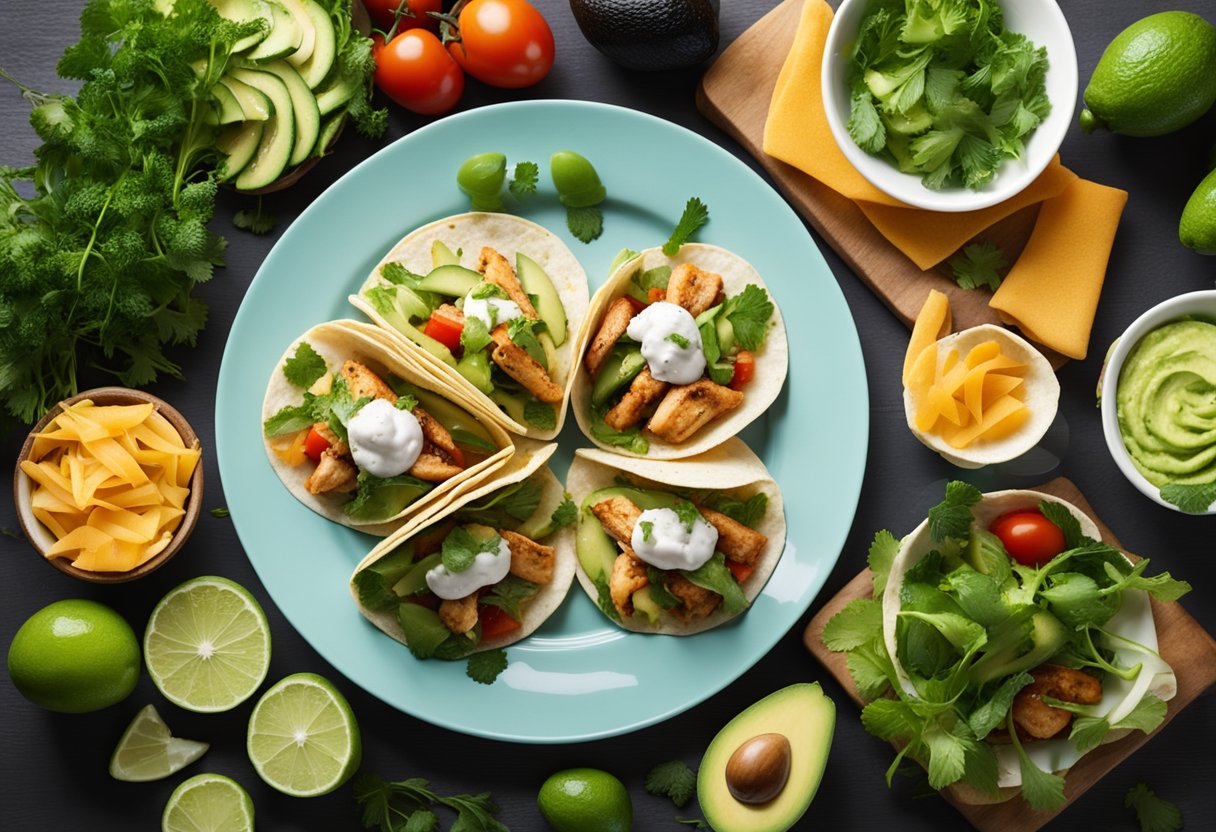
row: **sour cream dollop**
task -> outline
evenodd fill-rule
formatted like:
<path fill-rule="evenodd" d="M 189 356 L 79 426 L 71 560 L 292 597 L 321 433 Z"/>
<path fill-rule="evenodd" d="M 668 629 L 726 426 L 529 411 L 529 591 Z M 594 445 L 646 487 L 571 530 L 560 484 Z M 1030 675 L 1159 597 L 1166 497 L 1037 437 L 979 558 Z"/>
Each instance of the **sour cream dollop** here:
<path fill-rule="evenodd" d="M 362 407 L 350 420 L 347 426 L 349 446 L 356 465 L 376 477 L 385 478 L 403 474 L 415 464 L 423 448 L 423 434 L 417 418 L 409 411 L 399 409 L 385 399 L 375 399 Z"/>
<path fill-rule="evenodd" d="M 638 558 L 655 567 L 667 570 L 672 569 L 693 570 L 703 565 L 713 556 L 718 538 L 718 530 L 698 515 L 690 530 L 672 508 L 658 508 L 643 511 L 634 527 L 631 537 L 631 545 Z"/>
<path fill-rule="evenodd" d="M 510 570 L 511 560 L 510 548 L 506 540 L 500 537 L 496 551 L 478 553 L 468 569 L 458 572 L 452 572 L 441 564 L 427 571 L 425 577 L 428 587 L 439 598 L 447 600 L 459 600 L 484 587 L 493 585 L 504 579 Z"/>
<path fill-rule="evenodd" d="M 641 343 L 641 353 L 648 363 L 652 376 L 657 380 L 679 385 L 690 384 L 700 378 L 706 367 L 699 330 L 692 315 L 680 305 L 660 301 L 649 305 L 631 320 L 627 328 L 628 337 Z"/>
<path fill-rule="evenodd" d="M 471 293 L 465 296 L 462 307 L 465 318 L 479 318 L 489 330 L 496 326 L 512 319 L 522 317 L 522 311 L 519 305 L 511 300 L 497 297 L 473 298 Z M 491 320 L 491 309 L 495 311 Z"/>

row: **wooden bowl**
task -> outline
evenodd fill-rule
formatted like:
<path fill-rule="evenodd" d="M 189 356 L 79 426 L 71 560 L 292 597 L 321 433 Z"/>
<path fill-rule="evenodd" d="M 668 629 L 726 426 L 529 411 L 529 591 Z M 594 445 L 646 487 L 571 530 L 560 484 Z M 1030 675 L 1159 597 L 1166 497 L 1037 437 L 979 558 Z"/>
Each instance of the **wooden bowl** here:
<path fill-rule="evenodd" d="M 29 458 L 35 437 L 64 407 L 88 398 L 99 406 L 145 404 L 151 402 L 176 430 L 188 448 L 197 443 L 198 438 L 188 421 L 174 408 L 162 400 L 145 392 L 119 387 L 103 387 L 82 392 L 65 400 L 49 410 L 32 428 L 18 455 L 14 473 L 13 490 L 18 518 L 25 536 L 44 559 L 61 572 L 81 580 L 102 584 L 121 583 L 137 579 L 158 569 L 180 550 L 194 529 L 201 511 L 203 488 L 203 466 L 201 458 L 189 482 L 190 493 L 184 506 L 185 512 L 168 546 L 143 564 L 124 572 L 105 572 L 80 569 L 72 565 L 70 559 L 62 557 L 47 558 L 45 554 L 55 541 L 53 534 L 35 517 L 31 505 L 34 483 L 21 469 L 20 463 Z"/>

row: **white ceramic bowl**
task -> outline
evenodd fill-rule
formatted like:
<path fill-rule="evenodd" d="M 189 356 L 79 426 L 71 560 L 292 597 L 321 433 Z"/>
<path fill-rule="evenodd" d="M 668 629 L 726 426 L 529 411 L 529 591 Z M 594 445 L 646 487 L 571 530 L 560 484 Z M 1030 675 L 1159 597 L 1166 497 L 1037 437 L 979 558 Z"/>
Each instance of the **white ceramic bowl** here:
<path fill-rule="evenodd" d="M 990 183 L 979 189 L 953 188 L 937 191 L 924 187 L 920 176 L 905 174 L 885 159 L 865 153 L 853 140 L 846 129 L 851 108 L 848 80 L 851 66 L 850 53 L 870 0 L 842 0 L 830 27 L 824 53 L 821 76 L 823 102 L 833 137 L 850 163 L 875 187 L 908 205 L 940 212 L 966 212 L 988 207 L 1015 196 L 1037 178 L 1057 152 L 1072 121 L 1078 93 L 1077 59 L 1070 29 L 1055 0 L 1001 0 L 1006 29 L 1027 35 L 1037 46 L 1046 46 L 1049 64 L 1046 80 L 1047 94 L 1052 106 L 1050 113 L 1025 142 L 1022 158 L 1006 160 Z"/>
<path fill-rule="evenodd" d="M 1106 361 L 1099 390 L 1101 402 L 1101 416 L 1104 437 L 1116 465 L 1124 475 L 1138 490 L 1158 504 L 1177 511 L 1181 509 L 1161 499 L 1158 487 L 1149 482 L 1135 466 L 1123 442 L 1117 419 L 1116 390 L 1125 359 L 1129 353 L 1142 338 L 1151 331 L 1167 323 L 1189 317 L 1200 317 L 1216 321 L 1216 290 L 1205 290 L 1180 295 L 1160 303 L 1146 311 L 1130 324 L 1111 349 Z M 1210 509 L 1207 514 L 1216 513 Z"/>

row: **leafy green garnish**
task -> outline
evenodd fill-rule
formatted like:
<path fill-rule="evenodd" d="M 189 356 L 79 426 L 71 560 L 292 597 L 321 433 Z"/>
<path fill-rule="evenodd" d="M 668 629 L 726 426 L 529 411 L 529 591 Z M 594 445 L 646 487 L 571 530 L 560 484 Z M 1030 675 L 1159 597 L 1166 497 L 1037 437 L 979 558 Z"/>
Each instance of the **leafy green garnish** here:
<path fill-rule="evenodd" d="M 536 336 L 536 329 L 538 321 L 523 317 L 518 317 L 507 322 L 507 335 L 514 344 L 524 350 L 547 371 L 549 369 L 545 351 Z"/>
<path fill-rule="evenodd" d="M 508 662 L 506 651 L 500 648 L 473 653 L 468 657 L 466 667 L 466 675 L 480 684 L 491 685 L 507 666 Z"/>
<path fill-rule="evenodd" d="M 591 431 L 594 438 L 605 444 L 623 447 L 635 454 L 643 455 L 648 452 L 649 444 L 636 426 L 619 432 L 604 421 L 602 412 L 592 412 Z"/>
<path fill-rule="evenodd" d="M 567 226 L 571 234 L 577 239 L 584 243 L 590 243 L 601 236 L 603 229 L 603 217 L 602 212 L 598 206 L 579 207 L 567 207 Z"/>
<path fill-rule="evenodd" d="M 653 522 L 647 521 L 640 521 L 639 526 L 643 533 L 643 541 L 650 542 L 653 532 Z"/>
<path fill-rule="evenodd" d="M 549 525 L 549 533 L 573 524 L 577 520 L 578 514 L 577 506 L 571 498 L 570 494 L 566 492 L 561 503 L 557 506 L 551 514 Z"/>
<path fill-rule="evenodd" d="M 1043 811 L 1048 811 L 1059 808 L 1065 802 L 1063 777 L 1038 768 L 1026 753 L 1018 736 L 1012 713 L 1007 718 L 1007 729 L 1010 740 L 1017 753 L 1021 775 L 1021 794 L 1031 808 Z"/>
<path fill-rule="evenodd" d="M 462 521 L 478 523 L 498 528 L 503 527 L 513 527 L 531 517 L 536 511 L 542 497 L 543 485 L 537 478 L 530 477 L 519 482 L 505 486 L 478 500 L 470 503 L 461 508 L 457 514 Z"/>
<path fill-rule="evenodd" d="M 521 199 L 536 192 L 539 170 L 537 163 L 526 161 L 520 161 L 515 164 L 512 178 L 508 186 L 509 190 L 516 198 Z"/>
<path fill-rule="evenodd" d="M 875 636 L 881 634 L 882 626 L 881 604 L 877 601 L 869 599 L 854 599 L 826 623 L 822 636 L 823 642 L 828 649 L 837 652 L 848 651 L 873 640 Z"/>
<path fill-rule="evenodd" d="M 342 508 L 344 513 L 352 519 L 374 522 L 387 521 L 434 487 L 433 483 L 426 482 L 405 474 L 388 478 L 376 477 L 360 470 L 357 480 L 357 487 L 354 498 Z"/>
<path fill-rule="evenodd" d="M 656 765 L 645 775 L 644 786 L 646 793 L 659 797 L 669 797 L 677 808 L 683 808 L 696 792 L 696 773 L 682 761 L 674 760 Z"/>
<path fill-rule="evenodd" d="M 308 342 L 301 341 L 292 356 L 285 361 L 283 368 L 283 374 L 291 384 L 303 388 L 309 388 L 328 371 L 325 361 Z"/>
<path fill-rule="evenodd" d="M 680 522 L 687 530 L 691 531 L 698 520 L 702 519 L 699 512 L 694 504 L 686 500 L 682 500 L 675 503 L 672 508 Z"/>
<path fill-rule="evenodd" d="M 1175 805 L 1161 798 L 1149 787 L 1143 783 L 1138 783 L 1130 788 L 1124 798 L 1124 806 L 1134 811 L 1142 832 L 1177 832 L 1184 827 L 1182 814 Z"/>
<path fill-rule="evenodd" d="M 493 298 L 506 299 L 510 296 L 499 286 L 493 283 L 487 281 L 483 281 L 475 286 L 469 293 L 469 296 L 474 299 L 480 299 Z M 495 312 L 495 307 L 491 306 L 491 314 Z"/>
<path fill-rule="evenodd" d="M 723 313 L 733 326 L 736 342 L 742 349 L 756 351 L 762 346 L 768 331 L 767 323 L 774 313 L 774 305 L 766 292 L 755 284 L 748 284 L 740 294 L 729 297 L 724 303 Z"/>
<path fill-rule="evenodd" d="M 389 261 L 380 266 L 380 276 L 388 282 L 395 285 L 404 285 L 412 287 L 422 279 L 422 275 L 416 274 L 407 270 L 403 264 L 397 261 Z"/>
<path fill-rule="evenodd" d="M 495 585 L 491 590 L 480 597 L 478 602 L 500 608 L 516 621 L 522 621 L 522 604 L 534 596 L 539 589 L 538 585 L 513 575 L 509 574 Z"/>
<path fill-rule="evenodd" d="M 643 294 L 647 293 L 652 289 L 659 289 L 666 290 L 672 270 L 670 266 L 662 265 L 635 272 L 631 280 Z"/>
<path fill-rule="evenodd" d="M 600 610 L 610 619 L 616 622 L 620 622 L 620 614 L 612 600 L 607 576 L 602 573 L 593 577 L 593 583 L 596 589 L 596 603 Z"/>
<path fill-rule="evenodd" d="M 399 395 L 393 406 L 399 410 L 409 411 L 411 412 L 417 407 L 418 403 L 417 399 L 413 396 L 408 394 Z"/>
<path fill-rule="evenodd" d="M 261 236 L 272 232 L 277 222 L 273 214 L 265 210 L 261 196 L 258 196 L 256 208 L 239 210 L 233 215 L 232 222 L 236 228 Z"/>
<path fill-rule="evenodd" d="M 508 828 L 496 818 L 500 810 L 487 793 L 475 795 L 460 794 L 448 796 L 441 796 L 429 788 L 429 782 L 421 778 L 412 778 L 401 781 L 386 781 L 376 774 L 369 773 L 360 775 L 353 783 L 354 799 L 361 809 L 361 824 L 364 829 L 378 828 L 380 832 L 426 832 L 437 828 L 438 820 L 433 808 L 443 807 L 456 813 L 456 818 L 450 829 L 459 832 L 509 832 Z"/>
<path fill-rule="evenodd" d="M 697 197 L 692 197 L 687 201 L 681 216 L 669 239 L 662 247 L 663 253 L 669 257 L 674 257 L 682 245 L 687 242 L 693 233 L 709 221 L 709 212 L 707 206 Z"/>
<path fill-rule="evenodd" d="M 471 534 L 465 527 L 457 526 L 444 540 L 442 546 L 442 563 L 451 572 L 462 572 L 471 567 L 477 555 L 484 552 L 498 553 L 501 537 L 496 534 L 483 537 Z"/>
<path fill-rule="evenodd" d="M 1000 286 L 1002 277 L 1001 273 L 1008 265 L 1003 253 L 998 247 L 987 241 L 965 246 L 960 253 L 948 261 L 957 284 L 964 289 L 974 289 L 984 285 L 994 291 Z"/>
<path fill-rule="evenodd" d="M 960 481 L 952 481 L 947 484 L 945 500 L 928 511 L 928 519 L 930 534 L 933 541 L 938 542 L 951 538 L 960 540 L 967 538 L 973 520 L 970 508 L 981 500 L 982 494 L 979 490 L 967 483 Z"/>
<path fill-rule="evenodd" d="M 717 511 L 750 528 L 755 528 L 766 515 L 768 507 L 768 497 L 766 493 L 758 491 L 745 500 L 741 500 L 722 493 L 714 492 L 704 495 L 701 502 L 710 509 Z"/>
<path fill-rule="evenodd" d="M 688 338 L 676 332 L 672 332 L 667 336 L 667 340 L 675 344 L 682 349 L 687 349 L 690 347 L 691 343 Z"/>
<path fill-rule="evenodd" d="M 651 598 L 661 609 L 674 609 L 683 605 L 682 601 L 668 590 L 665 581 L 665 572 L 649 565 L 647 568 L 648 586 Z"/>
<path fill-rule="evenodd" d="M 725 563 L 724 555 L 720 552 L 716 552 L 708 561 L 696 570 L 681 571 L 683 575 L 693 584 L 717 593 L 723 597 L 721 608 L 726 615 L 735 615 L 746 609 L 749 604 L 742 590 Z"/>
<path fill-rule="evenodd" d="M 460 343 L 466 354 L 482 351 L 491 343 L 492 339 L 488 328 L 482 319 L 475 317 L 466 317 L 460 336 Z"/>
<path fill-rule="evenodd" d="M 1216 501 L 1216 482 L 1198 485 L 1170 483 L 1160 487 L 1161 498 L 1168 503 L 1176 506 L 1184 512 L 1192 514 L 1206 514 Z"/>
<path fill-rule="evenodd" d="M 209 510 L 210 515 L 218 519 L 224 519 L 230 517 L 230 511 L 225 507 L 217 507 Z"/>
<path fill-rule="evenodd" d="M 556 412 L 553 406 L 530 398 L 524 402 L 524 421 L 529 425 L 541 430 L 553 430 L 556 426 Z"/>
<path fill-rule="evenodd" d="M 880 598 L 885 588 L 890 569 L 900 545 L 900 541 L 887 530 L 882 530 L 876 533 L 868 552 L 867 563 L 873 574 L 873 597 Z"/>

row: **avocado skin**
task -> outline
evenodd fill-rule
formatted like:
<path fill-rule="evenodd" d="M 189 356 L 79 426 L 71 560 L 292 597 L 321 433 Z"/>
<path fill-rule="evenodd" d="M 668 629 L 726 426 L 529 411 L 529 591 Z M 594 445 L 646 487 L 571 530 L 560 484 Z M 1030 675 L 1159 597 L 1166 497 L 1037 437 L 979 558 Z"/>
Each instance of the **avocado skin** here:
<path fill-rule="evenodd" d="M 643 71 L 659 71 L 694 67 L 715 53 L 719 41 L 718 0 L 570 0 L 571 9 L 583 34 L 594 47 L 614 62 L 628 69 Z"/>

